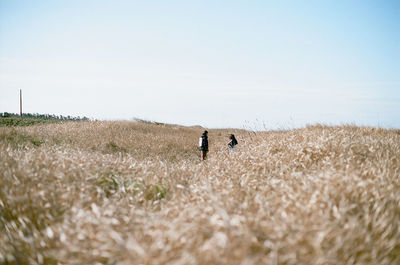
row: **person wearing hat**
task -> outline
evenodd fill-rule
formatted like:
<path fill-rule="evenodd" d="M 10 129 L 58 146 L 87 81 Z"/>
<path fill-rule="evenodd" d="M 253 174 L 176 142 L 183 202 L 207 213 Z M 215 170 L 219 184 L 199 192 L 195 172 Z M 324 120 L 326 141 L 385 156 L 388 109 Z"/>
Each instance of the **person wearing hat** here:
<path fill-rule="evenodd" d="M 209 151 L 208 146 L 208 132 L 209 131 L 205 130 L 202 135 L 199 139 L 199 148 L 201 152 L 201 156 L 202 160 L 205 160 L 208 152 Z"/>

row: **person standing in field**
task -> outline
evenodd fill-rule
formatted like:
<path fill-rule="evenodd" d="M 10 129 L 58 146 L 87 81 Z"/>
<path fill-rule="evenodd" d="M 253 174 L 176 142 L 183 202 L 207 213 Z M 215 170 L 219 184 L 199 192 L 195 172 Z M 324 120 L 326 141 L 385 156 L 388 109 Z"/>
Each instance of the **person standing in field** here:
<path fill-rule="evenodd" d="M 202 135 L 199 139 L 199 147 L 201 152 L 201 156 L 202 160 L 205 160 L 208 152 L 209 151 L 208 146 L 208 132 L 209 131 L 205 130 Z"/>
<path fill-rule="evenodd" d="M 228 151 L 231 153 L 235 153 L 236 151 L 236 146 L 238 143 L 238 142 L 235 137 L 234 134 L 231 134 L 229 138 L 230 140 L 230 142 L 228 144 Z"/>

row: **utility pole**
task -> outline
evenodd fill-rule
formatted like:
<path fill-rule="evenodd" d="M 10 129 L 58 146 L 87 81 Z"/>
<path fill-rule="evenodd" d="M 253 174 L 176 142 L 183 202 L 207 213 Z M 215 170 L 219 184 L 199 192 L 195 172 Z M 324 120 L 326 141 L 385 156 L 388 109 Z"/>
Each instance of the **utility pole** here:
<path fill-rule="evenodd" d="M 20 116 L 22 119 L 22 91 L 20 88 Z"/>

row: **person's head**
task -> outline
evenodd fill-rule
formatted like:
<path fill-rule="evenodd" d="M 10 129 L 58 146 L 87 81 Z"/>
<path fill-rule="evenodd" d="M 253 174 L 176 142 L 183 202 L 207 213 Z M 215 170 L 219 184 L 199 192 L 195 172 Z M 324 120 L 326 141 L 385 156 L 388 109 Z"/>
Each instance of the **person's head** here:
<path fill-rule="evenodd" d="M 203 133 L 203 135 L 207 135 L 208 133 L 208 131 L 206 129 Z"/>
<path fill-rule="evenodd" d="M 235 137 L 234 134 L 231 134 L 229 138 L 232 140 L 236 138 Z"/>

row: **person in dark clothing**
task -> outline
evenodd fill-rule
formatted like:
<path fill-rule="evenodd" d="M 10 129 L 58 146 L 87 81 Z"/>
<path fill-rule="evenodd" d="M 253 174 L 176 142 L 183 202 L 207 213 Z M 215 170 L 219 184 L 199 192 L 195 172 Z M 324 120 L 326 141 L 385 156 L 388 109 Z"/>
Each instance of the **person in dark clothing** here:
<path fill-rule="evenodd" d="M 202 160 L 205 160 L 208 152 L 209 151 L 208 146 L 208 131 L 205 130 L 199 140 L 199 146 L 201 153 Z"/>
<path fill-rule="evenodd" d="M 229 152 L 236 152 L 236 146 L 238 143 L 238 142 L 235 137 L 234 134 L 231 134 L 229 138 L 230 138 L 230 142 L 228 144 L 228 148 Z"/>

